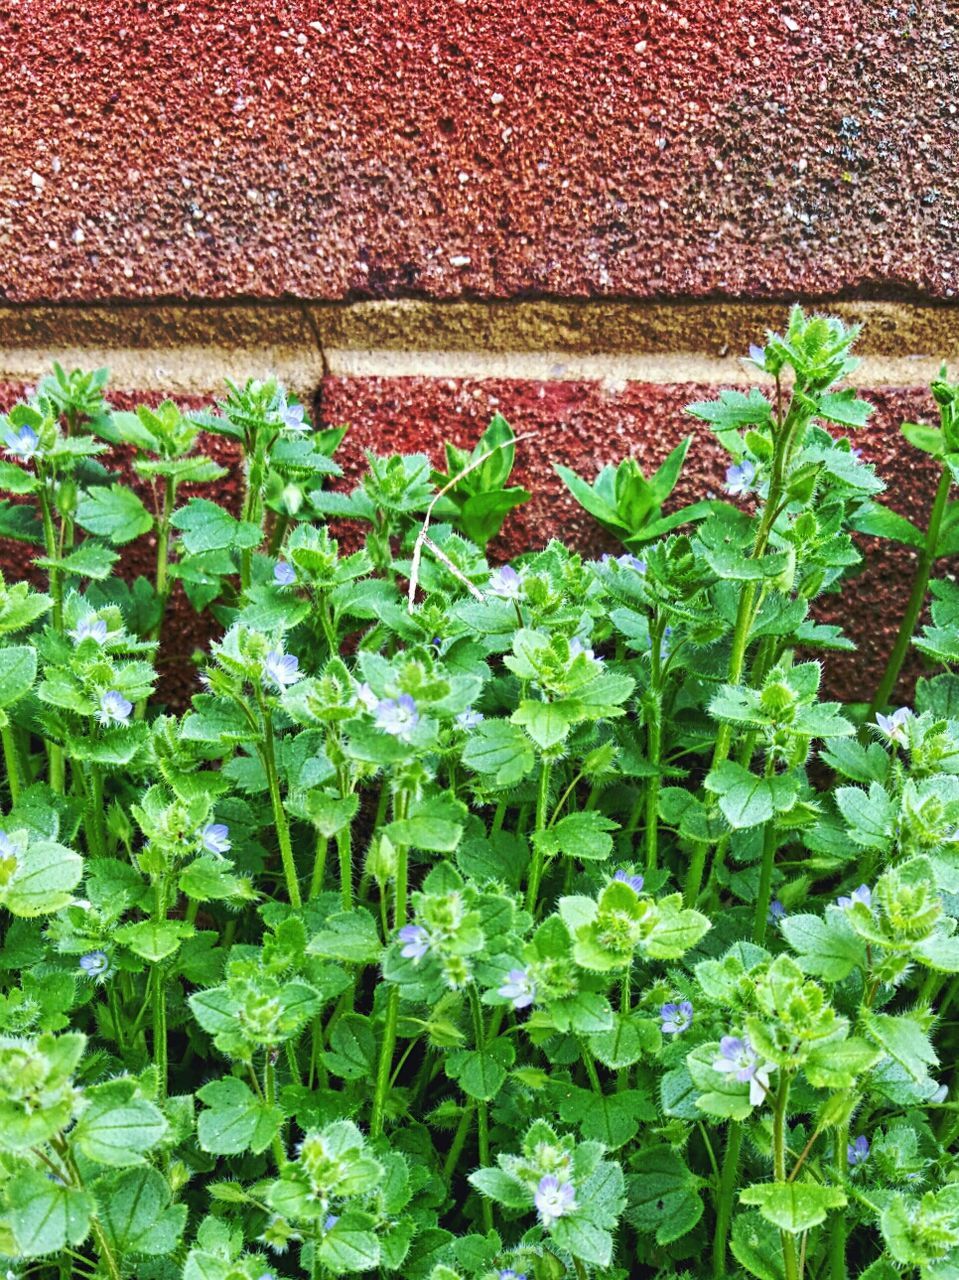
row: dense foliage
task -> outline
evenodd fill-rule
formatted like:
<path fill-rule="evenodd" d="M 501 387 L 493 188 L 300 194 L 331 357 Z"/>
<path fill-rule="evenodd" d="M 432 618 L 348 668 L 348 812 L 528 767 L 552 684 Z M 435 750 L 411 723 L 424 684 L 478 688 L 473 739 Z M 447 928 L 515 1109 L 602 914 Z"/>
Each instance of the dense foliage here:
<path fill-rule="evenodd" d="M 484 548 L 527 492 L 509 483 L 516 440 L 498 415 L 471 455 L 449 446 L 443 473 L 422 456 L 375 457 L 351 494 L 326 487 L 342 430 L 317 430 L 274 381 L 234 386 L 213 413 L 108 409 L 104 374 L 56 371 L 0 422 L 0 534 L 18 539 L 40 575 L 0 587 L 0 717 L 5 767 L 0 848 L 0 1251 L 9 1276 L 215 1280 L 392 1275 L 418 1280 L 558 1280 L 562 1277 L 953 1278 L 959 1275 L 959 1095 L 956 1088 L 959 934 L 959 587 L 934 572 L 959 545 L 950 487 L 959 474 L 959 390 L 943 378 L 932 387 L 941 425 L 903 427 L 942 471 L 928 529 L 921 530 L 877 501 L 884 484 L 845 434 L 866 427 L 870 407 L 847 388 L 855 330 L 794 310 L 787 330 L 750 354 L 766 385 L 690 406 L 730 454 L 727 496 L 663 515 L 691 443 L 687 440 L 649 480 L 631 459 L 589 481 L 558 469 L 575 496 L 623 546 L 623 554 L 589 562 L 557 541 L 491 569 Z M 849 706 L 821 700 L 819 652 L 853 647 L 810 611 L 860 563 L 854 531 L 895 538 L 917 548 L 916 584 L 883 685 Z M 176 716 L 151 699 L 166 607 L 175 586 L 219 624 L 189 709 Z M 244 498 L 237 515 L 215 501 L 222 469 L 202 454 L 204 432 L 231 437 L 243 455 Z M 156 547 L 155 576 L 128 584 L 114 575 L 121 546 L 140 537 Z M 910 642 L 929 661 L 911 709 L 887 705 Z M 135 490 L 113 468 L 123 457 L 138 476 Z"/>

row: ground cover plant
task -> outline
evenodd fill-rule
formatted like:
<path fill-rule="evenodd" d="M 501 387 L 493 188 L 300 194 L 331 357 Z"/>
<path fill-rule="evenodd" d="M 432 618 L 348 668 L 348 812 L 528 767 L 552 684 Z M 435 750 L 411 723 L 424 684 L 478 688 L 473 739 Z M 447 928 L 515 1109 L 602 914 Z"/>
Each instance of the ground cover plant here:
<path fill-rule="evenodd" d="M 105 373 L 55 372 L 2 420 L 0 532 L 18 538 L 41 578 L 0 584 L 0 726 L 5 765 L 0 833 L 0 1253 L 9 1277 L 255 1280 L 361 1274 L 443 1280 L 744 1276 L 765 1280 L 949 1280 L 959 1274 L 957 995 L 959 980 L 959 589 L 946 573 L 959 539 L 951 486 L 959 477 L 959 390 L 943 377 L 931 388 L 938 425 L 905 424 L 906 438 L 938 459 L 941 478 L 925 530 L 882 505 L 883 482 L 851 442 L 868 425 L 869 405 L 848 389 L 856 330 L 794 310 L 787 331 L 749 354 L 764 385 L 689 406 L 730 454 L 726 497 L 668 511 L 688 440 L 649 479 L 629 460 L 591 480 L 559 468 L 575 497 L 623 544 L 622 553 L 590 562 L 558 542 L 492 566 L 484 549 L 526 492 L 509 482 L 517 441 L 498 415 L 470 455 L 449 446 L 443 473 L 423 457 L 374 457 L 352 493 L 331 487 L 342 430 L 318 430 L 274 381 L 234 386 L 211 412 L 108 408 Z M 898 539 L 916 548 L 916 581 L 886 676 L 849 706 L 820 699 L 821 655 L 852 644 L 811 610 L 857 568 L 856 531 Z M 175 715 L 151 698 L 166 603 L 177 583 L 222 629 L 198 664 L 193 704 Z M 203 455 L 204 432 L 228 436 L 242 448 L 245 488 L 238 515 L 215 502 L 221 468 Z M 113 574 L 121 546 L 152 538 L 156 571 L 128 585 Z M 929 663 L 910 708 L 888 702 L 910 645 Z M 140 479 L 134 491 L 112 467 L 122 454 Z"/>

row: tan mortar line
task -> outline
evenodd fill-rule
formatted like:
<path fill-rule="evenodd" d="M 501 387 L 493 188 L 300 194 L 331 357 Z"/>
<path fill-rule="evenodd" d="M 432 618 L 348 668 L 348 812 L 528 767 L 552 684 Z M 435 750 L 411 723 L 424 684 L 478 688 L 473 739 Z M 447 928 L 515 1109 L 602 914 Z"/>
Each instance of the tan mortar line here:
<path fill-rule="evenodd" d="M 395 300 L 352 304 L 244 302 L 0 307 L 0 379 L 32 383 L 56 359 L 66 365 L 109 366 L 113 386 L 172 394 L 208 394 L 222 388 L 223 379 L 275 374 L 300 395 L 311 394 L 327 372 L 342 377 L 579 380 L 605 382 L 611 390 L 630 382 L 748 385 L 756 376 L 737 356 L 768 327 L 781 327 L 788 309 L 783 304 L 744 302 L 621 302 L 601 300 L 450 302 Z M 864 385 L 918 385 L 937 374 L 941 358 L 959 363 L 959 308 L 883 302 L 838 302 L 817 307 L 866 324 L 860 348 L 865 358 L 856 378 Z"/>

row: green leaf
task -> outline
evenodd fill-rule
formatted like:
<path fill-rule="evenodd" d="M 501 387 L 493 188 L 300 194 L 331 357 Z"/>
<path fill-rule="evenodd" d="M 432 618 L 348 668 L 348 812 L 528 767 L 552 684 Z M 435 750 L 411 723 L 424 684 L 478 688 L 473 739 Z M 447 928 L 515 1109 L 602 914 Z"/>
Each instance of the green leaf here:
<path fill-rule="evenodd" d="M 152 529 L 153 520 L 137 494 L 122 484 L 116 483 L 110 486 L 97 486 L 81 493 L 77 503 L 75 519 L 80 527 L 117 545 L 129 542 Z"/>
<path fill-rule="evenodd" d="M 98 1181 L 95 1187 L 99 1209 L 98 1218 L 111 1246 L 121 1255 L 161 1256 L 170 1254 L 177 1248 L 186 1222 L 187 1205 L 173 1205 L 171 1192 L 166 1180 L 156 1169 L 138 1168 Z"/>
<path fill-rule="evenodd" d="M 512 1044 L 504 1038 L 498 1038 L 479 1050 L 458 1050 L 448 1054 L 445 1061 L 445 1069 L 448 1077 L 457 1081 L 465 1093 L 480 1100 L 489 1100 L 495 1097 L 505 1082 L 507 1071 L 515 1059 L 515 1051 Z"/>
<path fill-rule="evenodd" d="M 174 514 L 171 521 L 172 525 L 181 532 L 181 543 L 189 554 L 194 555 L 215 550 L 252 548 L 260 542 L 262 535 L 258 525 L 236 520 L 229 513 L 216 503 L 205 499 L 194 498 Z"/>
<path fill-rule="evenodd" d="M 862 1028 L 870 1038 L 909 1074 L 915 1082 L 920 1083 L 927 1077 L 929 1067 L 937 1065 L 938 1058 L 926 1032 L 917 1020 L 907 1015 L 892 1015 L 863 1010 L 861 1016 Z"/>
<path fill-rule="evenodd" d="M 798 784 L 793 774 L 775 775 L 767 778 L 755 775 L 738 763 L 726 760 L 720 767 L 711 771 L 705 782 L 706 788 L 718 795 L 720 809 L 733 829 L 745 829 L 761 825 L 769 821 L 776 812 L 788 811 L 794 805 L 798 792 Z"/>
<path fill-rule="evenodd" d="M 836 1091 L 850 1089 L 856 1077 L 870 1069 L 880 1059 L 881 1053 L 866 1040 L 854 1037 L 821 1045 L 811 1051 L 804 1068 L 807 1079 L 815 1087 Z"/>
<path fill-rule="evenodd" d="M 376 924 L 369 912 L 362 908 L 357 908 L 349 912 L 337 912 L 327 917 L 323 928 L 311 936 L 307 949 L 308 954 L 344 963 L 363 964 L 376 963 L 382 950 Z"/>
<path fill-rule="evenodd" d="M 6 887 L 0 887 L 0 900 L 14 916 L 33 917 L 58 911 L 72 900 L 72 891 L 79 882 L 82 874 L 82 860 L 77 853 L 54 841 L 36 841 L 29 844 L 25 852 L 17 854 L 17 867 Z"/>
<path fill-rule="evenodd" d="M 48 1174 L 31 1167 L 20 1167 L 8 1185 L 9 1222 L 19 1254 L 26 1259 L 56 1253 L 68 1244 L 78 1246 L 86 1239 L 94 1206 L 93 1196 L 88 1192 L 52 1180 Z"/>
<path fill-rule="evenodd" d="M 699 1221 L 703 1212 L 703 1204 L 699 1192 L 700 1180 L 692 1174 L 680 1156 L 666 1144 L 642 1149 L 635 1154 L 636 1166 L 640 1171 L 628 1178 L 629 1202 L 626 1218 L 640 1232 L 654 1235 L 658 1244 L 666 1245 L 688 1233 Z"/>
<path fill-rule="evenodd" d="M 128 1078 L 120 1078 L 90 1088 L 87 1092 L 88 1103 L 71 1135 L 71 1139 L 87 1158 L 97 1163 L 117 1167 L 125 1167 L 144 1164 L 144 1155 L 165 1137 L 168 1127 L 166 1120 L 155 1104 L 137 1093 L 135 1081 Z"/>
<path fill-rule="evenodd" d="M 559 820 L 554 826 L 533 835 L 533 842 L 542 849 L 546 856 L 560 855 L 585 861 L 601 861 L 609 857 L 613 850 L 613 842 L 610 832 L 618 829 L 618 824 L 596 810 L 577 811 Z"/>
<path fill-rule="evenodd" d="M 37 667 L 37 657 L 35 649 L 29 645 L 17 645 L 0 648 L 0 708 L 5 708 L 16 702 L 32 689 L 36 677 Z"/>
<path fill-rule="evenodd" d="M 183 938 L 191 935 L 193 931 L 192 927 L 184 921 L 150 919 L 124 925 L 115 931 L 117 939 L 135 954 L 152 963 L 156 963 L 176 953 Z"/>
<path fill-rule="evenodd" d="M 329 1231 L 325 1231 L 316 1247 L 317 1257 L 321 1264 L 334 1275 L 344 1272 L 364 1272 L 374 1270 L 380 1262 L 380 1244 L 372 1229 L 376 1221 L 369 1215 L 348 1211 L 340 1215 L 339 1219 Z"/>
<path fill-rule="evenodd" d="M 283 1120 L 282 1112 L 254 1095 L 244 1082 L 231 1075 L 208 1083 L 197 1091 L 197 1096 L 207 1107 L 198 1116 L 197 1133 L 201 1149 L 212 1154 L 238 1154 L 245 1151 L 261 1152 L 269 1146 Z"/>
<path fill-rule="evenodd" d="M 331 1050 L 323 1054 L 323 1059 L 329 1070 L 342 1079 L 369 1079 L 373 1077 L 376 1049 L 375 1036 L 367 1018 L 357 1014 L 346 1014 L 336 1023 L 330 1036 Z"/>
<path fill-rule="evenodd" d="M 867 402 L 856 398 L 855 392 L 850 388 L 839 392 L 823 395 L 819 400 L 817 416 L 837 424 L 855 428 L 864 427 L 874 408 Z"/>
<path fill-rule="evenodd" d="M 717 1060 L 719 1049 L 718 1041 L 700 1045 L 687 1056 L 687 1068 L 694 1084 L 699 1092 L 696 1103 L 701 1110 L 716 1117 L 737 1120 L 745 1120 L 753 1109 L 749 1097 L 749 1084 L 713 1070 L 712 1063 Z"/>
<path fill-rule="evenodd" d="M 781 1230 L 798 1235 L 825 1221 L 828 1210 L 842 1208 L 846 1203 L 846 1196 L 840 1188 L 805 1182 L 756 1183 L 740 1191 L 740 1201 L 745 1204 L 757 1206 L 763 1217 Z"/>
<path fill-rule="evenodd" d="M 485 1196 L 508 1208 L 517 1209 L 525 1209 L 531 1206 L 533 1201 L 533 1194 L 525 1185 L 499 1168 L 481 1168 L 468 1175 L 468 1181 Z"/>
<path fill-rule="evenodd" d="M 502 787 L 514 786 L 532 770 L 536 759 L 534 751 L 526 734 L 518 727 L 503 721 L 490 719 L 483 722 L 471 732 L 464 748 L 462 757 L 465 765 L 478 773 L 492 775 L 495 785 Z"/>
<path fill-rule="evenodd" d="M 946 450 L 945 440 L 941 428 L 910 422 L 906 422 L 901 425 L 901 431 L 906 440 L 915 447 L 936 457 L 943 457 Z"/>
<path fill-rule="evenodd" d="M 785 1280 L 784 1262 L 779 1231 L 756 1211 L 737 1214 L 733 1223 L 731 1246 L 732 1254 L 748 1272 L 759 1280 Z"/>
<path fill-rule="evenodd" d="M 541 749 L 546 750 L 564 741 L 568 734 L 570 726 L 579 718 L 578 713 L 562 702 L 543 702 L 524 698 L 511 716 L 511 722 L 525 727 L 530 737 Z"/>
<path fill-rule="evenodd" d="M 866 967 L 865 944 L 853 931 L 838 910 L 828 910 L 825 919 L 809 914 L 787 915 L 781 922 L 781 930 L 789 943 L 797 953 L 804 972 L 831 982 L 843 981 L 854 969 Z"/>
<path fill-rule="evenodd" d="M 583 1214 L 574 1214 L 560 1219 L 553 1226 L 550 1233 L 557 1245 L 566 1250 L 576 1258 L 599 1267 L 608 1268 L 612 1259 L 613 1238 L 610 1232 L 596 1225 Z"/>
<path fill-rule="evenodd" d="M 880 783 L 874 781 L 870 786 L 868 792 L 856 787 L 839 787 L 835 793 L 836 804 L 847 824 L 850 838 L 862 847 L 886 850 L 892 842 L 897 812 L 896 806 Z"/>
<path fill-rule="evenodd" d="M 119 553 L 104 546 L 102 542 L 96 542 L 91 538 L 87 538 L 76 550 L 71 552 L 60 561 L 60 568 L 63 573 L 74 573 L 80 578 L 91 578 L 96 582 L 102 582 L 113 573 L 113 567 L 120 558 Z"/>

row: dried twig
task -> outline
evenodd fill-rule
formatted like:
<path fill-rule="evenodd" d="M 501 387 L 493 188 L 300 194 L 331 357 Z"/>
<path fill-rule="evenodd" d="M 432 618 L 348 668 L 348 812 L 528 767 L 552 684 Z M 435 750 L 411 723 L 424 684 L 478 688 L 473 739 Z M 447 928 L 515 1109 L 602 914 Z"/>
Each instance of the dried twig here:
<path fill-rule="evenodd" d="M 435 494 L 426 511 L 423 524 L 415 543 L 412 557 L 408 597 L 408 610 L 413 611 L 418 583 L 420 562 L 424 545 L 428 546 L 454 575 L 467 586 L 471 593 L 480 601 L 486 597 L 454 566 L 450 560 L 428 536 L 427 532 L 433 510 L 437 502 L 459 483 L 462 479 L 480 466 L 498 451 L 534 437 L 537 432 L 527 432 L 502 443 L 485 452 L 450 479 L 444 487 Z"/>

